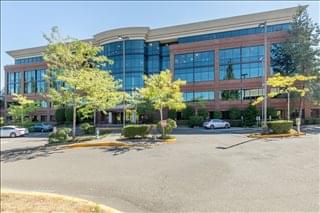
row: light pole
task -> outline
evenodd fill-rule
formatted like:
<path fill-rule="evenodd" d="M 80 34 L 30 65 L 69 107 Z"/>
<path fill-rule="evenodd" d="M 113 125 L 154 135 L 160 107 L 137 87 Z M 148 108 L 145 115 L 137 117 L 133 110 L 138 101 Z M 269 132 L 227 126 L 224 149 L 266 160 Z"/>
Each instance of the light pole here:
<path fill-rule="evenodd" d="M 244 74 L 241 74 L 240 78 L 241 76 L 241 106 L 242 108 L 242 103 L 244 95 L 243 88 L 243 77 L 245 79 L 248 74 L 246 73 L 242 73 Z"/>
<path fill-rule="evenodd" d="M 117 37 L 119 38 L 117 39 L 122 40 L 122 58 L 123 62 L 122 69 L 123 67 L 122 82 L 123 80 L 122 84 L 123 92 L 124 93 L 123 100 L 123 127 L 125 127 L 126 117 L 126 111 L 125 94 L 125 41 L 130 39 L 128 38 L 130 37 L 122 36 L 121 35 Z"/>
<path fill-rule="evenodd" d="M 267 25 L 267 21 L 264 22 L 258 25 L 259 28 L 264 28 L 264 79 L 263 83 L 264 91 L 264 99 L 263 122 L 263 132 L 267 132 L 267 74 L 268 70 L 267 59 Z"/>

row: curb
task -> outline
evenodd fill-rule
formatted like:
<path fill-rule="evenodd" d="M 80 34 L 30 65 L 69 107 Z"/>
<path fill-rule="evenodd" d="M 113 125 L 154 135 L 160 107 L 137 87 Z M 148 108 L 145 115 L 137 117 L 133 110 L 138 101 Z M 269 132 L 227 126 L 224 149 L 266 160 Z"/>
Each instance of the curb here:
<path fill-rule="evenodd" d="M 169 144 L 172 143 L 176 142 L 176 138 L 171 138 L 173 139 L 168 139 L 164 140 L 164 142 Z"/>
<path fill-rule="evenodd" d="M 63 199 L 61 200 L 71 201 L 79 203 L 84 203 L 88 205 L 95 206 L 97 206 L 102 210 L 109 213 L 121 213 L 121 211 L 120 211 L 104 205 L 102 204 L 95 203 L 95 202 L 79 198 L 63 195 L 53 193 L 37 192 L 29 191 L 31 192 L 25 191 L 14 190 L 8 189 L 1 189 L 1 193 L 21 194 L 24 195 L 43 196 L 54 198 Z"/>

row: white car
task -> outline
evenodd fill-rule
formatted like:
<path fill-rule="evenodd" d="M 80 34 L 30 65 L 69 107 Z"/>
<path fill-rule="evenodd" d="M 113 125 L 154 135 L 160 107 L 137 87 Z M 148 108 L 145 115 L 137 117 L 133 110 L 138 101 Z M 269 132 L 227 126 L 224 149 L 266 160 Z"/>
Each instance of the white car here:
<path fill-rule="evenodd" d="M 28 129 L 26 128 L 19 128 L 16 126 L 4 126 L 0 127 L 0 137 L 10 137 L 15 138 L 13 137 L 23 136 L 29 133 Z"/>
<path fill-rule="evenodd" d="M 206 128 L 214 129 L 215 128 L 230 128 L 230 123 L 220 119 L 213 119 L 209 120 L 203 123 L 203 127 Z"/>

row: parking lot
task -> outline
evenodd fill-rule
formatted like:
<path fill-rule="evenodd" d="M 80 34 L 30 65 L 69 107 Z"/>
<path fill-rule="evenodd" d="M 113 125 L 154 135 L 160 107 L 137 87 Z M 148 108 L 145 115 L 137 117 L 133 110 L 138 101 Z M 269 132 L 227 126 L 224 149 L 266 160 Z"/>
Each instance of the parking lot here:
<path fill-rule="evenodd" d="M 319 128 L 312 128 L 306 136 L 294 138 L 252 140 L 247 138 L 247 133 L 234 132 L 226 134 L 214 134 L 215 130 L 209 131 L 201 129 L 178 129 L 176 132 L 177 142 L 169 144 L 154 145 L 148 148 L 110 148 L 105 147 L 95 148 L 57 149 L 53 147 L 48 147 L 44 149 L 31 149 L 25 152 L 2 152 L 1 161 L 1 183 L 3 188 L 51 192 L 75 196 L 99 202 L 126 212 L 148 212 L 152 211 L 173 212 L 207 211 L 211 212 L 230 211 L 295 211 L 306 212 L 310 211 L 319 212 Z M 30 139 L 30 144 L 42 143 L 43 138 Z M 18 138 L 22 140 L 28 138 Z"/>

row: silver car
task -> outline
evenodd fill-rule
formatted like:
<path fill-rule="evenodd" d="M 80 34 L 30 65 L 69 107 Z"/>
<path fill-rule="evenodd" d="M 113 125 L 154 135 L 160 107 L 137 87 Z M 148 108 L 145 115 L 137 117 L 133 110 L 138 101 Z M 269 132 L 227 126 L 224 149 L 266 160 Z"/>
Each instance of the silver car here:
<path fill-rule="evenodd" d="M 29 133 L 28 129 L 26 128 L 20 128 L 16 126 L 4 126 L 0 127 L 0 137 L 10 137 L 15 138 L 13 137 L 23 136 Z"/>
<path fill-rule="evenodd" d="M 214 129 L 215 128 L 230 128 L 230 123 L 220 119 L 213 119 L 209 120 L 203 123 L 203 127 L 208 128 Z"/>

